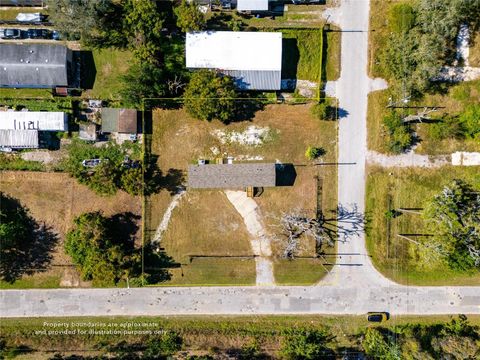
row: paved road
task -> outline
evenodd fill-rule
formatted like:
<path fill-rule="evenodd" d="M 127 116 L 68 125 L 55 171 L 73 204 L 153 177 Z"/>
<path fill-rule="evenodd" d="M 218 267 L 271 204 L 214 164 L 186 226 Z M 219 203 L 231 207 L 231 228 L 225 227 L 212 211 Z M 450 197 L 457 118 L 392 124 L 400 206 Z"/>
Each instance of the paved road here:
<path fill-rule="evenodd" d="M 411 287 L 394 284 L 375 270 L 366 252 L 364 235 L 351 237 L 347 242 L 339 244 L 338 266 L 319 286 L 305 287 L 239 287 L 173 288 L 103 289 L 13 290 L 0 292 L 0 314 L 5 317 L 130 315 L 215 314 L 361 314 L 374 310 L 390 311 L 393 315 L 408 314 L 480 314 L 480 287 Z M 339 14 L 342 28 L 348 31 L 342 34 L 342 73 L 336 89 L 342 108 L 347 115 L 340 120 L 340 149 L 339 162 L 355 162 L 355 165 L 339 167 L 339 201 L 342 205 L 357 206 L 357 210 L 363 212 L 365 191 L 366 127 L 367 92 L 373 87 L 366 74 L 368 34 L 368 0 L 343 0 Z"/>

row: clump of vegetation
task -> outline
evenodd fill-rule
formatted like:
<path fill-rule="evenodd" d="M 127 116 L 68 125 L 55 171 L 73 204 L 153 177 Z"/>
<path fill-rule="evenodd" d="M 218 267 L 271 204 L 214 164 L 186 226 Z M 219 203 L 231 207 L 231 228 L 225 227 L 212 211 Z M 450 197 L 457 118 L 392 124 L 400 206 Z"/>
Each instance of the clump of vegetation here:
<path fill-rule="evenodd" d="M 317 103 L 311 107 L 311 112 L 313 116 L 314 117 L 320 120 L 336 120 L 336 110 L 335 106 L 332 106 L 332 100 L 329 98 L 327 98 L 322 101 L 318 103 Z"/>
<path fill-rule="evenodd" d="M 325 154 L 325 150 L 324 149 L 320 147 L 316 147 L 308 146 L 308 147 L 305 153 L 305 157 L 309 160 L 314 160 L 321 156 L 322 156 Z"/>
<path fill-rule="evenodd" d="M 460 139 L 464 138 L 464 128 L 458 118 L 452 117 L 445 117 L 445 118 L 436 123 L 431 124 L 429 127 L 429 135 L 432 139 L 436 140 L 449 139 Z"/>
<path fill-rule="evenodd" d="M 463 113 L 459 116 L 459 120 L 464 130 L 464 134 L 467 138 L 474 139 L 480 139 L 480 104 L 471 104 L 466 107 Z"/>
<path fill-rule="evenodd" d="M 386 74 L 393 84 L 396 91 L 400 94 L 406 94 L 419 98 L 427 91 L 433 89 L 434 79 L 439 73 L 441 67 L 452 60 L 455 47 L 455 40 L 460 24 L 465 23 L 475 23 L 477 15 L 480 11 L 480 1 L 432 0 L 420 0 L 413 7 L 407 4 L 395 4 L 391 9 L 389 26 L 392 31 L 380 56 L 381 62 Z"/>
<path fill-rule="evenodd" d="M 184 32 L 199 31 L 205 28 L 206 22 L 206 16 L 199 9 L 197 4 L 193 2 L 187 2 L 186 0 L 182 0 L 181 4 L 174 8 L 174 12 L 176 16 L 177 20 L 177 26 Z"/>
<path fill-rule="evenodd" d="M 445 259 L 451 268 L 457 270 L 470 270 L 476 268 L 480 270 L 480 189 L 475 189 L 470 185 L 461 180 L 455 180 L 444 188 L 441 193 L 434 196 L 427 204 L 423 214 L 429 228 L 434 235 L 432 239 L 432 245 Z"/>
<path fill-rule="evenodd" d="M 387 134 L 388 148 L 390 152 L 397 153 L 401 153 L 408 149 L 412 145 L 413 139 L 411 131 L 409 125 L 404 123 L 400 115 L 393 111 L 384 117 L 383 122 Z"/>
<path fill-rule="evenodd" d="M 280 352 L 282 358 L 294 360 L 301 359 L 314 359 L 327 358 L 334 356 L 334 352 L 326 346 L 331 337 L 329 336 L 328 332 L 324 330 L 313 329 L 311 330 L 294 330 L 288 331 L 284 336 L 284 338 Z"/>
<path fill-rule="evenodd" d="M 390 30 L 394 32 L 399 33 L 407 32 L 412 29 L 415 23 L 415 13 L 413 7 L 406 3 L 400 3 L 393 5 L 389 12 L 388 21 Z"/>
<path fill-rule="evenodd" d="M 236 101 L 237 95 L 233 79 L 227 76 L 223 76 L 211 70 L 199 70 L 192 75 L 189 83 L 186 88 L 184 95 L 184 102 L 187 112 L 192 116 L 198 119 L 210 121 L 214 119 L 218 119 L 224 123 L 234 120 L 237 112 Z"/>
<path fill-rule="evenodd" d="M 19 170 L 26 171 L 44 171 L 45 169 L 44 165 L 41 162 L 25 160 L 21 158 L 18 154 L 10 154 L 0 153 L 0 170 Z"/>
<path fill-rule="evenodd" d="M 137 185 L 142 185 L 143 177 L 143 169 L 140 159 L 140 147 L 137 143 L 130 145 L 125 143 L 121 146 L 110 141 L 107 145 L 101 147 L 97 147 L 79 140 L 74 140 L 68 147 L 68 156 L 63 162 L 62 166 L 71 176 L 76 178 L 79 182 L 88 186 L 97 193 L 101 195 L 114 195 L 118 189 L 122 189 L 132 195 L 141 195 L 143 191 L 143 186 L 134 186 Z M 84 166 L 83 160 L 100 159 L 99 164 L 93 167 Z"/>

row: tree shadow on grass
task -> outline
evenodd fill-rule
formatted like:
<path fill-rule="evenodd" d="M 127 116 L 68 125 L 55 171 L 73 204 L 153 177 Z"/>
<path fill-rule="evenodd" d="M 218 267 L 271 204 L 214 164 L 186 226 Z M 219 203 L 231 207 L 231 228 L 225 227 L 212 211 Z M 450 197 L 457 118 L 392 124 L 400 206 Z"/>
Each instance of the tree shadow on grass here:
<path fill-rule="evenodd" d="M 53 232 L 52 228 L 44 224 L 40 224 L 29 214 L 28 209 L 21 204 L 18 200 L 0 192 L 1 220 L 2 232 L 0 254 L 0 278 L 6 282 L 13 283 L 18 279 L 24 275 L 29 275 L 47 270 L 52 258 L 52 252 L 58 241 L 57 234 Z"/>
<path fill-rule="evenodd" d="M 161 169 L 159 169 L 156 162 L 158 157 L 157 155 L 150 155 L 149 159 L 149 163 L 147 165 L 147 170 L 145 174 L 145 195 L 149 196 L 157 193 L 164 189 L 168 191 L 171 195 L 175 195 L 185 187 L 183 185 L 185 178 L 183 170 L 171 168 L 164 174 Z"/>

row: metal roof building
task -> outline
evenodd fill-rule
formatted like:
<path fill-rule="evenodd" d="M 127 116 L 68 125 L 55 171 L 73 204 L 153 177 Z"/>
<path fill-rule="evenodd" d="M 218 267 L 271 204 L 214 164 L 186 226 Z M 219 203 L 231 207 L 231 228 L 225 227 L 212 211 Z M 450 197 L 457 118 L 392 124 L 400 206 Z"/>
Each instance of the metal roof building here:
<path fill-rule="evenodd" d="M 187 33 L 186 42 L 186 67 L 194 69 L 202 68 L 215 69 L 226 75 L 232 76 L 235 80 L 237 87 L 243 90 L 279 90 L 281 86 L 282 42 L 282 32 L 255 32 L 207 31 L 201 32 Z"/>
<path fill-rule="evenodd" d="M 45 88 L 66 87 L 70 84 L 72 64 L 72 52 L 67 47 L 59 45 L 39 44 L 0 44 L 0 87 L 15 88 Z"/>
<path fill-rule="evenodd" d="M 241 163 L 239 164 L 218 164 L 196 165 L 190 165 L 188 169 L 188 187 L 198 189 L 223 189 L 253 187 L 272 187 L 276 186 L 276 163 Z"/>
<path fill-rule="evenodd" d="M 67 114 L 63 112 L 47 112 L 13 111 L 8 111 L 4 112 L 0 112 L 0 129 L 5 130 L 28 130 L 51 131 L 68 131 L 68 121 Z"/>
<path fill-rule="evenodd" d="M 237 10 L 240 11 L 268 11 L 269 9 L 269 0 L 237 0 Z"/>
<path fill-rule="evenodd" d="M 39 132 L 36 130 L 15 130 L 7 129 L 9 130 L 0 129 L 0 148 L 22 149 L 29 148 L 39 148 Z"/>
<path fill-rule="evenodd" d="M 138 130 L 138 118 L 139 114 L 137 110 L 131 109 L 109 108 L 102 108 L 101 111 L 102 126 L 101 128 L 102 132 L 113 133 L 119 133 L 136 134 Z"/>

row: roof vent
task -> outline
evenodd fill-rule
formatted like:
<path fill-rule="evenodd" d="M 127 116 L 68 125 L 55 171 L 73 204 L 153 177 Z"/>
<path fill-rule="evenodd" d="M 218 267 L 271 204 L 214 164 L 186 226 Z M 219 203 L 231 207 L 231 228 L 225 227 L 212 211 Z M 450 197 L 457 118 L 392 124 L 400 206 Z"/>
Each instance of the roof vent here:
<path fill-rule="evenodd" d="M 26 60 L 27 65 L 29 63 L 31 62 L 28 60 Z"/>
<path fill-rule="evenodd" d="M 5 71 L 8 69 L 5 67 L 2 69 Z"/>
<path fill-rule="evenodd" d="M 20 58 L 20 62 L 23 62 L 25 60 L 21 59 Z"/>
<path fill-rule="evenodd" d="M 46 59 L 45 62 L 48 63 L 48 59 Z"/>
<path fill-rule="evenodd" d="M 39 69 L 40 68 L 36 67 L 36 71 L 39 71 Z"/>
<path fill-rule="evenodd" d="M 32 54 L 34 53 L 34 50 L 30 50 L 29 53 Z"/>

